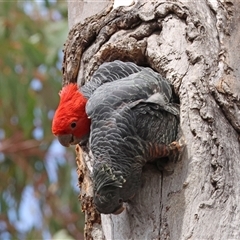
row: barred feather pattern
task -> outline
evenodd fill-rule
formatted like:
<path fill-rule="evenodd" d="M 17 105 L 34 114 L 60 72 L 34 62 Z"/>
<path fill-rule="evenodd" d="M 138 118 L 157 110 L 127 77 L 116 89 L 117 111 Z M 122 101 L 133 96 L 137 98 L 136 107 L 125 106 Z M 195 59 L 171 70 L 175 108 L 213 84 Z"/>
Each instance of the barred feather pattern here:
<path fill-rule="evenodd" d="M 81 87 L 80 92 L 88 99 L 92 96 L 93 92 L 100 86 L 106 83 L 115 81 L 115 80 L 123 78 L 140 71 L 144 68 L 136 65 L 136 64 L 129 62 L 124 62 L 117 60 L 116 60 L 112 62 L 106 62 L 101 65 L 93 75 L 90 80 L 90 81 L 86 82 L 84 86 Z"/>
<path fill-rule="evenodd" d="M 151 161 L 165 155 L 164 146 L 172 142 L 176 139 L 179 121 L 179 108 L 178 104 L 172 102 L 172 89 L 170 83 L 159 74 L 148 68 L 139 67 L 132 63 L 126 63 L 128 66 L 127 76 L 122 72 L 122 68 L 119 66 L 112 76 L 114 81 L 106 83 L 95 90 L 88 101 L 86 107 L 87 114 L 92 119 L 90 141 L 90 147 L 94 156 L 93 176 L 94 188 L 94 202 L 99 212 L 107 214 L 115 212 L 122 206 L 122 202 L 126 201 L 133 196 L 139 187 L 141 182 L 142 167 L 147 161 Z M 132 74 L 129 74 L 132 68 Z M 105 69 L 101 74 L 104 74 Z"/>

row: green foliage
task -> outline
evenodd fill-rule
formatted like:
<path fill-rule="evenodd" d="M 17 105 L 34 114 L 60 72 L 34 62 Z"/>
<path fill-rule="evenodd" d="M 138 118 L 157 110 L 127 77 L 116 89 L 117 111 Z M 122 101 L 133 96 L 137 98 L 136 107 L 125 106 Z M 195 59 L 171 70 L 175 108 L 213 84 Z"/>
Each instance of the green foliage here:
<path fill-rule="evenodd" d="M 58 93 L 61 87 L 61 52 L 68 33 L 67 18 L 67 8 L 65 0 L 53 2 L 46 0 L 44 1 L 5 1 L 1 2 L 0 15 L 0 130 L 0 207 L 1 211 L 0 222 L 5 222 L 5 228 L 0 230 L 0 238 L 13 239 L 39 239 L 53 236 L 64 235 L 77 239 L 81 238 L 83 229 L 84 220 L 78 200 L 78 194 L 71 185 L 72 173 L 75 168 L 73 149 L 67 151 L 68 156 L 61 166 L 57 165 L 58 177 L 57 182 L 50 182 L 45 160 L 48 149 L 54 138 L 51 132 L 51 121 L 54 110 L 57 106 L 59 98 Z M 20 207 L 22 203 L 24 190 L 28 185 L 34 188 L 33 194 L 39 204 L 41 216 L 39 227 L 35 227 L 22 231 L 15 222 L 21 221 Z M 14 221 L 11 217 L 14 212 L 16 216 Z"/>

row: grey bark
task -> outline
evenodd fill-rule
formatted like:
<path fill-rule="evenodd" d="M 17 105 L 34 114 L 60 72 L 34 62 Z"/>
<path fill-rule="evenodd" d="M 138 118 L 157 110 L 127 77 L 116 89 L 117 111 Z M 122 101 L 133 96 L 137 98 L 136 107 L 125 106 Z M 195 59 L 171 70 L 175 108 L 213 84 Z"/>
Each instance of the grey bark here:
<path fill-rule="evenodd" d="M 111 1 L 112 0 L 103 0 L 99 1 L 91 0 L 77 0 L 79 1 L 68 0 L 68 20 L 69 28 L 70 28 L 74 25 L 80 22 L 84 22 L 85 19 L 95 14 L 100 12 L 106 8 Z"/>
<path fill-rule="evenodd" d="M 185 150 L 178 159 L 170 159 L 166 168 L 173 170 L 160 172 L 150 165 L 144 168 L 143 185 L 133 200 L 126 204 L 126 210 L 120 215 L 102 215 L 101 219 L 95 211 L 91 201 L 92 191 L 89 173 L 91 169 L 91 156 L 87 149 L 82 150 L 77 146 L 77 155 L 78 173 L 80 178 L 82 207 L 86 214 L 86 227 L 85 238 L 90 239 L 221 239 L 240 239 L 240 140 L 239 136 L 240 130 L 240 43 L 240 4 L 238 0 L 152 1 L 142 1 L 132 6 L 121 8 L 113 11 L 109 8 L 102 13 L 93 16 L 83 24 L 73 25 L 66 43 L 63 67 L 63 84 L 70 82 L 76 82 L 80 85 L 87 81 L 98 66 L 105 61 L 111 61 L 117 59 L 133 61 L 140 65 L 149 66 L 162 74 L 174 85 L 175 91 L 179 96 L 181 105 L 181 129 L 186 142 Z M 78 16 L 72 3 L 69 7 L 69 14 L 73 20 Z"/>

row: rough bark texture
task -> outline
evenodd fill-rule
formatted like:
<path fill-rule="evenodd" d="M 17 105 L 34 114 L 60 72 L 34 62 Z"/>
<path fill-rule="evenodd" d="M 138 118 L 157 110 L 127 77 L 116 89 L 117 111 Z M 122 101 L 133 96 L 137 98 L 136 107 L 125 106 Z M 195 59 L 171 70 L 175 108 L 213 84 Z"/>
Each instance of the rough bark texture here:
<path fill-rule="evenodd" d="M 172 82 L 181 102 L 181 128 L 187 144 L 184 153 L 176 160 L 170 160 L 167 167 L 174 170 L 170 173 L 157 171 L 153 166 L 146 166 L 144 170 L 143 185 L 138 194 L 132 201 L 126 204 L 127 210 L 120 215 L 101 215 L 101 221 L 92 204 L 92 190 L 89 175 L 91 168 L 91 156 L 85 148 L 83 152 L 77 146 L 77 159 L 82 206 L 86 214 L 86 239 L 240 239 L 240 184 L 240 140 L 239 136 L 240 130 L 240 53 L 240 4 L 239 0 L 171 1 L 142 1 L 130 7 L 119 8 L 112 11 L 110 7 L 104 12 L 86 19 L 83 24 L 76 24 L 71 30 L 65 45 L 63 68 L 63 84 L 70 82 L 76 82 L 80 85 L 89 80 L 92 74 L 102 62 L 118 59 L 132 61 L 140 65 L 152 67 Z M 69 14 L 73 13 L 70 7 Z"/>

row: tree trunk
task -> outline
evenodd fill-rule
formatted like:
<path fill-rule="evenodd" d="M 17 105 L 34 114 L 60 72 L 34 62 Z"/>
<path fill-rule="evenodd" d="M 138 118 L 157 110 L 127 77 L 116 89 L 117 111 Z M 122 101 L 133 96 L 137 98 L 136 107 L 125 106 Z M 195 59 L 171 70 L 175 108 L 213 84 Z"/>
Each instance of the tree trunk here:
<path fill-rule="evenodd" d="M 177 159 L 170 159 L 166 167 L 172 170 L 160 172 L 151 165 L 145 165 L 143 173 L 143 186 L 131 202 L 126 203 L 126 209 L 121 215 L 98 215 L 92 203 L 92 189 L 89 174 L 91 170 L 92 158 L 87 148 L 82 150 L 77 146 L 77 159 L 79 179 L 81 194 L 80 199 L 86 216 L 85 239 L 92 239 L 225 239 L 240 239 L 240 184 L 240 140 L 239 136 L 240 130 L 240 43 L 240 4 L 239 0 L 173 1 L 155 1 L 141 0 L 134 5 L 113 10 L 109 7 L 103 12 L 86 19 L 84 24 L 79 23 L 72 27 L 65 45 L 63 68 L 63 84 L 78 81 L 79 86 L 85 83 L 102 62 L 118 59 L 125 61 L 131 61 L 143 66 L 148 66 L 159 72 L 171 82 L 180 100 L 181 111 L 180 116 L 182 133 L 186 142 L 186 146 L 181 156 Z M 77 15 L 74 11 L 74 1 L 69 8 L 69 14 L 74 19 Z"/>

